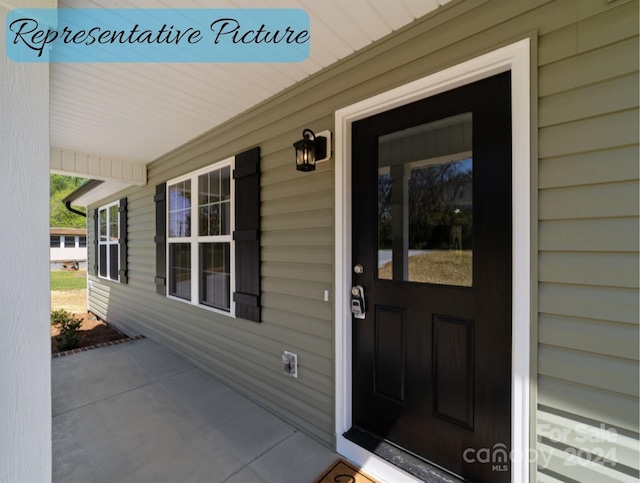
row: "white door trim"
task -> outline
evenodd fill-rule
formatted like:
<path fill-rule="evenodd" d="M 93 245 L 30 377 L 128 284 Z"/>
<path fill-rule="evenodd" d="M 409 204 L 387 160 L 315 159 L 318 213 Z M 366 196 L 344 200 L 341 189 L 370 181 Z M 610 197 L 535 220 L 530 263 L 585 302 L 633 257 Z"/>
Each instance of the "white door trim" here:
<path fill-rule="evenodd" d="M 406 473 L 351 442 L 341 435 L 351 427 L 351 336 L 350 293 L 352 264 L 351 255 L 351 124 L 356 121 L 505 71 L 511 71 L 512 96 L 512 227 L 512 284 L 512 481 L 522 483 L 529 482 L 529 461 L 530 333 L 531 308 L 530 303 L 531 284 L 530 147 L 530 40 L 526 39 L 336 111 L 335 116 L 335 309 L 335 426 L 337 451 L 382 481 L 418 481 Z"/>

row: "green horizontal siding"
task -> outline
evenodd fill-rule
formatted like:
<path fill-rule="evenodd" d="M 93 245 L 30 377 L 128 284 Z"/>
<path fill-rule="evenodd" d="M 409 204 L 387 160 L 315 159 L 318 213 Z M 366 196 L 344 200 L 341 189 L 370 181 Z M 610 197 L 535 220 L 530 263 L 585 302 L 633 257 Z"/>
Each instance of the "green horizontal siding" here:
<path fill-rule="evenodd" d="M 638 470 L 640 465 L 637 455 L 638 442 L 623 431 L 617 430 L 610 426 L 591 425 L 589 421 L 582 419 L 577 419 L 570 414 L 562 413 L 545 412 L 540 414 L 538 418 L 538 423 L 540 427 L 540 436 L 552 443 L 560 443 L 564 441 L 575 447 L 587 450 L 594 454 L 603 450 L 604 454 L 609 453 L 609 457 L 615 457 L 616 463 Z M 610 448 L 602 448 L 605 442 L 609 444 Z"/>
<path fill-rule="evenodd" d="M 640 153 L 637 145 L 619 147 L 591 152 L 574 154 L 557 157 L 546 158 L 539 163 L 540 170 L 539 187 L 543 189 L 625 181 L 638 176 Z M 602 169 L 603 164 L 607 169 Z"/>
<path fill-rule="evenodd" d="M 549 282 L 597 286 L 638 288 L 639 284 L 638 271 L 639 261 L 638 254 L 630 253 L 589 253 L 545 252 L 540 255 L 539 260 L 540 267 L 539 278 L 541 282 Z M 602 267 L 608 267 L 604 271 Z"/>
<path fill-rule="evenodd" d="M 539 132 L 540 152 L 540 158 L 551 157 L 605 149 L 609 148 L 636 144 L 638 133 L 634 125 L 638 118 L 638 108 L 567 123 L 541 128 Z M 588 98 L 584 98 L 584 102 L 588 102 Z M 589 132 L 589 136 L 584 135 Z"/>
<path fill-rule="evenodd" d="M 541 283 L 539 287 L 539 311 L 546 314 L 563 315 L 596 319 L 632 324 L 638 324 L 638 290 L 630 288 L 618 288 L 598 286 L 591 286 L 550 283 Z M 601 344 L 609 344 L 606 338 Z"/>
<path fill-rule="evenodd" d="M 560 124 L 593 117 L 597 117 L 605 113 L 632 110 L 638 107 L 638 74 L 634 73 L 589 85 L 576 89 L 545 97 L 540 100 L 539 109 L 539 127 L 547 127 L 553 124 Z M 589 98 L 589 102 L 584 101 Z"/>
<path fill-rule="evenodd" d="M 637 238 L 634 234 L 638 233 L 639 229 L 638 217 L 617 217 L 615 218 L 580 219 L 572 219 L 545 221 L 539 222 L 539 246 L 541 251 L 569 251 L 618 252 L 637 252 Z"/>
<path fill-rule="evenodd" d="M 542 413 L 546 412 L 545 407 L 570 414 L 574 414 L 582 418 L 598 422 L 628 431 L 637 434 L 638 420 L 637 397 L 571 381 L 551 376 L 540 375 L 538 379 L 539 391 L 538 402 Z"/>
<path fill-rule="evenodd" d="M 590 84 L 606 81 L 614 77 L 629 75 L 638 72 L 638 59 L 633 50 L 637 48 L 637 38 L 633 37 L 613 44 L 606 45 L 598 49 L 589 51 L 539 67 L 539 95 L 545 96 L 559 93 Z"/>
<path fill-rule="evenodd" d="M 538 419 L 537 424 L 539 481 L 597 481 L 608 482 L 637 481 L 640 450 L 638 446 L 638 343 L 639 339 L 638 252 L 638 1 L 611 4 L 613 8 L 539 38 L 539 221 L 539 280 Z M 583 436 L 586 431 L 597 432 L 603 425 L 615 435 L 610 442 L 594 437 L 591 442 Z M 592 6 L 598 2 L 581 2 L 579 7 Z"/>
<path fill-rule="evenodd" d="M 618 355 L 610 356 L 564 348 L 551 347 L 542 344 L 539 348 L 539 374 L 585 385 L 591 385 L 608 391 L 622 394 L 633 397 L 637 395 L 639 390 L 637 372 L 638 360 L 623 359 Z"/>
<path fill-rule="evenodd" d="M 637 203 L 639 190 L 638 182 L 634 180 L 608 184 L 579 186 L 541 190 L 539 196 L 541 220 L 563 219 L 630 217 L 637 217 L 640 209 Z"/>
<path fill-rule="evenodd" d="M 639 361 L 639 353 L 640 349 L 638 345 L 640 326 L 632 324 L 627 324 L 596 319 L 540 314 L 539 321 L 539 342 L 548 346 L 562 347 L 579 351 L 616 357 L 635 361 Z M 602 340 L 607 340 L 608 344 L 603 344 Z"/>

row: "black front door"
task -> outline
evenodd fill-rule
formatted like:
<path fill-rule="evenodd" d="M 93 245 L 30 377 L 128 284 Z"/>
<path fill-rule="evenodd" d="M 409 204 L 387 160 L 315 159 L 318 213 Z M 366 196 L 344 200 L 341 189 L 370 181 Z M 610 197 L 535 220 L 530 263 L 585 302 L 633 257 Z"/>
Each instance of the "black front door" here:
<path fill-rule="evenodd" d="M 511 429 L 511 131 L 510 74 L 505 73 L 358 121 L 352 125 L 352 202 L 353 284 L 363 286 L 366 305 L 365 319 L 353 318 L 353 428 L 473 481 L 510 481 L 509 462 L 503 456 L 510 451 Z"/>

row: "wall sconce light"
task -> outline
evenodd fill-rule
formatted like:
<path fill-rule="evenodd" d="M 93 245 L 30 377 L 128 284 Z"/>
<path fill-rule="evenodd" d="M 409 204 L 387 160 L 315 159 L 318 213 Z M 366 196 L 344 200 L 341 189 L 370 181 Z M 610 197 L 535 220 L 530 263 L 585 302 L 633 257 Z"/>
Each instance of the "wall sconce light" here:
<path fill-rule="evenodd" d="M 296 152 L 296 169 L 300 171 L 307 172 L 312 171 L 316 169 L 316 163 L 330 159 L 331 131 L 323 131 L 316 136 L 312 130 L 308 129 L 303 129 L 303 138 L 293 144 Z"/>

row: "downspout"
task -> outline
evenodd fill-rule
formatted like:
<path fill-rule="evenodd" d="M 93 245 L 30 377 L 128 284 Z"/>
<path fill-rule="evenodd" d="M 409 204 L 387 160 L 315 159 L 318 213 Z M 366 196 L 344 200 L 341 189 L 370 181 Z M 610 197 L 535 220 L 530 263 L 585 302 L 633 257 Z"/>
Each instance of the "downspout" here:
<path fill-rule="evenodd" d="M 87 193 L 104 182 L 100 180 L 90 180 L 92 179 L 86 181 L 80 186 L 71 193 L 61 200 L 65 206 L 67 210 L 75 214 L 80 215 L 86 218 L 86 214 L 73 208 L 72 208 L 71 204 L 78 198 L 83 195 Z"/>
<path fill-rule="evenodd" d="M 80 215 L 87 218 L 87 214 L 75 209 L 71 205 L 74 201 L 84 194 L 88 193 L 99 185 L 104 182 L 100 180 L 95 180 L 89 179 L 71 193 L 61 200 L 65 206 L 67 210 L 75 214 Z M 91 285 L 90 281 L 87 285 L 88 289 L 88 298 L 91 289 Z"/>
<path fill-rule="evenodd" d="M 86 218 L 86 213 L 82 212 L 71 207 L 71 201 L 66 201 L 65 204 L 66 209 L 71 212 L 75 214 L 80 215 Z"/>

